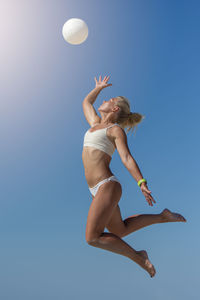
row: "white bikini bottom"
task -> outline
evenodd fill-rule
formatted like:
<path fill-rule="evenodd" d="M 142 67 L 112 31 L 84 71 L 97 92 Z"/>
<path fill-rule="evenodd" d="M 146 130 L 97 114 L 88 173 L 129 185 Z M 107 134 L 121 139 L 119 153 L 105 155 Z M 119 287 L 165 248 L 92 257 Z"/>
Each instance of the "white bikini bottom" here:
<path fill-rule="evenodd" d="M 95 186 L 91 188 L 89 186 L 89 189 L 92 195 L 95 196 L 100 186 L 106 182 L 111 181 L 116 181 L 120 183 L 120 182 L 114 175 L 101 181 L 96 185 Z"/>

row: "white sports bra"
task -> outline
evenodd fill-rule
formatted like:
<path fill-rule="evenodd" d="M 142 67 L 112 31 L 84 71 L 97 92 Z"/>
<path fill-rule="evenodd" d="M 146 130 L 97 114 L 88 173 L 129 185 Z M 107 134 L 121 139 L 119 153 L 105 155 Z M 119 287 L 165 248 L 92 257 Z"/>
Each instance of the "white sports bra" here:
<path fill-rule="evenodd" d="M 96 131 L 91 132 L 90 133 L 88 128 L 88 131 L 85 133 L 84 138 L 83 147 L 86 146 L 93 147 L 98 149 L 106 153 L 110 156 L 112 157 L 113 154 L 115 150 L 115 147 L 112 142 L 108 138 L 106 133 L 107 129 L 116 125 L 120 127 L 121 127 L 120 125 L 115 123 L 115 124 L 109 126 L 105 128 L 94 130 Z M 96 124 L 92 126 L 93 128 Z M 99 124 L 98 122 L 97 124 Z"/>

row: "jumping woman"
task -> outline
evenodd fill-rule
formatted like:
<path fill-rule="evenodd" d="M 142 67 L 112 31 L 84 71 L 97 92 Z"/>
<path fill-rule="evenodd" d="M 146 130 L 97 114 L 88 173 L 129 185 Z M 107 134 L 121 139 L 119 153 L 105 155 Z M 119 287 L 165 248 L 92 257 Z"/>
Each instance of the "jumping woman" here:
<path fill-rule="evenodd" d="M 92 202 L 88 213 L 85 237 L 88 244 L 100 248 L 128 257 L 139 265 L 149 273 L 152 278 L 156 272 L 152 263 L 151 263 L 145 250 L 136 251 L 121 238 L 135 231 L 150 225 L 155 224 L 169 222 L 186 222 L 186 219 L 178 213 L 174 213 L 167 209 L 158 214 L 146 214 L 134 215 L 122 220 L 119 204 L 122 193 L 122 188 L 120 182 L 111 171 L 109 166 L 113 152 L 117 149 L 122 162 L 127 169 L 136 181 L 148 204 L 151 206 L 156 202 L 147 186 L 147 181 L 144 179 L 138 166 L 131 154 L 127 144 L 127 136 L 124 129 L 128 127 L 128 131 L 141 122 L 144 116 L 135 112 L 130 112 L 130 103 L 128 99 L 122 96 L 112 98 L 108 101 L 104 101 L 98 109 L 101 117 L 98 116 L 93 105 L 98 95 L 102 89 L 112 85 L 108 83 L 110 76 L 105 76 L 103 80 L 99 75 L 99 80 L 95 77 L 96 86 L 85 98 L 83 102 L 83 109 L 85 117 L 91 127 L 85 134 L 84 139 L 82 157 L 85 173 L 87 183 L 92 196 Z M 106 227 L 109 232 L 103 232 Z"/>

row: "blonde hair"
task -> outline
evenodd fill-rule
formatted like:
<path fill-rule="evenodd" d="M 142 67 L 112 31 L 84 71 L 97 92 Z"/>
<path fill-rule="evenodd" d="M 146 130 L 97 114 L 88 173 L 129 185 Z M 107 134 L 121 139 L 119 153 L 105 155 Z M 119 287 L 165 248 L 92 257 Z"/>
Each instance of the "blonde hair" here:
<path fill-rule="evenodd" d="M 121 109 L 118 114 L 118 118 L 116 122 L 124 129 L 127 128 L 127 134 L 132 128 L 132 133 L 135 127 L 135 134 L 136 132 L 137 126 L 145 117 L 145 116 L 139 113 L 135 112 L 130 112 L 130 104 L 129 100 L 125 97 L 123 96 L 119 96 L 115 98 L 117 98 L 116 105 L 117 106 L 121 108 Z"/>

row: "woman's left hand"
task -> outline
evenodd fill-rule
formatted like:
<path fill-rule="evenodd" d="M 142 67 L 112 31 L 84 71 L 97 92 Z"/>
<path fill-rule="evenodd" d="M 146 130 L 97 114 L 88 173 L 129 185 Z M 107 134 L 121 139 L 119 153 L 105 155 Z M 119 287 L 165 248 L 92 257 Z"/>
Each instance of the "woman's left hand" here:
<path fill-rule="evenodd" d="M 153 202 L 156 203 L 156 202 L 152 196 L 151 195 L 150 196 L 151 192 L 148 188 L 146 183 L 143 182 L 141 185 L 141 190 L 144 195 L 146 199 L 146 200 L 150 206 L 153 206 Z"/>
<path fill-rule="evenodd" d="M 100 87 L 102 89 L 109 86 L 112 86 L 112 84 L 109 84 L 107 83 L 110 77 L 111 76 L 105 76 L 103 80 L 102 79 L 101 75 L 99 76 L 99 80 L 98 82 L 96 77 L 94 78 L 96 83 L 96 87 Z"/>

